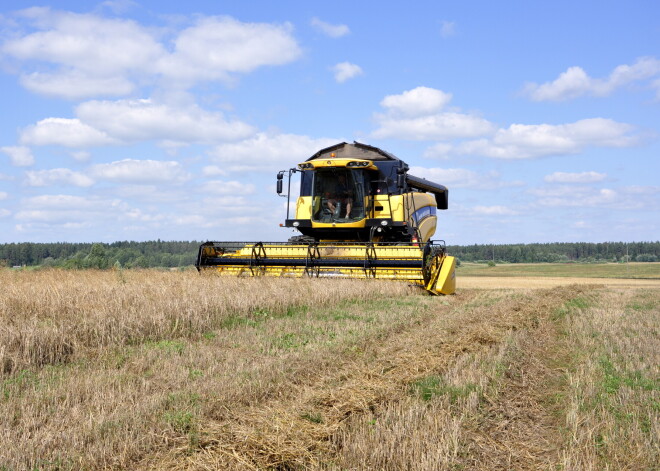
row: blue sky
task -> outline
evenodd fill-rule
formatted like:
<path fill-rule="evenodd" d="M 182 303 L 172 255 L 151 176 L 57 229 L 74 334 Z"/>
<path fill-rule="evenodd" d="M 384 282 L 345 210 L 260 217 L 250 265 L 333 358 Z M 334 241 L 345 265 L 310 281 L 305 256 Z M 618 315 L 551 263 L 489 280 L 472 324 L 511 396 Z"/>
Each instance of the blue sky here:
<path fill-rule="evenodd" d="M 436 237 L 450 244 L 658 240 L 660 215 L 660 5 L 654 1 L 504 1 L 424 1 L 402 2 L 142 1 L 119 0 L 102 2 L 60 1 L 43 4 L 20 1 L 0 8 L 0 242 L 163 240 L 285 240 L 294 233 L 278 226 L 285 219 L 286 201 L 275 194 L 275 175 L 331 144 L 355 140 L 385 149 L 410 164 L 411 173 L 445 185 L 450 189 L 449 210 L 440 212 Z"/>

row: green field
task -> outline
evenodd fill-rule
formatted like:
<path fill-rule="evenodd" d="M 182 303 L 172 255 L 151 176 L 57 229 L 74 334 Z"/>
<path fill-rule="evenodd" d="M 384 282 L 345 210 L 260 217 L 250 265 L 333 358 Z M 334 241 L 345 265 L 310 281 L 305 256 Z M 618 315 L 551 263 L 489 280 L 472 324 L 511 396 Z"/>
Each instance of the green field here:
<path fill-rule="evenodd" d="M 518 277 L 533 276 L 566 277 L 609 278 L 656 279 L 660 279 L 660 262 L 655 263 L 605 263 L 599 264 L 565 263 L 513 264 L 499 264 L 495 266 L 489 266 L 485 264 L 463 263 L 457 268 L 457 274 L 461 276 L 505 276 Z"/>

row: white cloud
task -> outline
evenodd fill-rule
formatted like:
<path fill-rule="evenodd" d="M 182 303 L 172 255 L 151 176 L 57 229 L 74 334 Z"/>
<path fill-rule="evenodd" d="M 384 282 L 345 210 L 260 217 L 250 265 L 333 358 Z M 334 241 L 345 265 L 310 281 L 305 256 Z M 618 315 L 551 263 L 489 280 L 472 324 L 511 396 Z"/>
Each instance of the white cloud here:
<path fill-rule="evenodd" d="M 81 210 L 91 210 L 103 212 L 105 208 L 99 206 L 100 199 L 95 197 L 84 196 L 64 195 L 60 194 L 58 195 L 42 195 L 24 199 L 23 203 L 26 208 L 33 209 L 64 210 L 76 211 Z M 121 200 L 115 199 L 103 199 L 104 204 L 109 207 L 116 207 L 120 206 L 125 207 Z"/>
<path fill-rule="evenodd" d="M 79 162 L 86 162 L 90 160 L 91 156 L 90 152 L 84 151 L 74 151 L 70 153 L 70 154 L 72 158 Z"/>
<path fill-rule="evenodd" d="M 255 185 L 248 183 L 237 181 L 229 181 L 215 180 L 213 181 L 209 181 L 199 186 L 197 189 L 204 194 L 215 195 L 244 195 L 253 194 L 255 191 Z"/>
<path fill-rule="evenodd" d="M 13 166 L 29 166 L 34 164 L 34 158 L 31 151 L 28 147 L 20 146 L 7 146 L 3 147 L 0 147 L 0 152 L 8 155 L 11 161 Z"/>
<path fill-rule="evenodd" d="M 12 214 L 11 213 L 9 210 L 2 208 L 0 208 L 0 217 L 6 217 Z"/>
<path fill-rule="evenodd" d="M 441 28 L 440 33 L 443 38 L 447 38 L 455 35 L 456 31 L 455 23 L 450 21 L 443 20 L 441 24 Z"/>
<path fill-rule="evenodd" d="M 42 146 L 49 145 L 58 145 L 68 147 L 89 147 L 119 144 L 119 141 L 109 136 L 105 133 L 76 119 L 56 118 L 47 118 L 23 129 L 20 135 L 20 141 L 22 144 Z"/>
<path fill-rule="evenodd" d="M 330 37 L 337 38 L 347 35 L 351 32 L 348 26 L 343 24 L 334 25 L 323 21 L 318 18 L 314 17 L 310 23 L 315 29 Z"/>
<path fill-rule="evenodd" d="M 342 83 L 348 80 L 356 77 L 363 74 L 363 71 L 359 65 L 353 64 L 349 62 L 343 62 L 339 63 L 332 67 L 334 74 L 335 79 L 338 83 Z"/>
<path fill-rule="evenodd" d="M 54 185 L 71 185 L 81 187 L 88 187 L 94 184 L 94 180 L 83 174 L 64 168 L 57 168 L 57 169 L 33 171 L 26 172 L 27 179 L 26 183 L 30 186 L 38 187 Z"/>
<path fill-rule="evenodd" d="M 292 34 L 292 26 L 288 24 L 278 25 L 263 23 L 243 23 L 229 17 L 207 17 L 198 19 L 197 24 L 180 32 L 174 41 L 175 50 L 172 54 L 161 58 L 156 67 L 165 77 L 188 82 L 205 80 L 228 79 L 231 73 L 248 73 L 260 67 L 286 64 L 295 60 L 301 55 L 301 51 Z"/>
<path fill-rule="evenodd" d="M 526 159 L 554 155 L 566 155 L 579 153 L 588 147 L 628 147 L 638 144 L 638 138 L 632 135 L 633 127 L 624 123 L 619 123 L 609 119 L 597 118 L 579 120 L 574 123 L 555 125 L 544 124 L 536 125 L 513 124 L 509 128 L 498 130 L 492 138 L 464 142 L 454 147 L 451 152 L 458 155 L 475 155 L 503 159 Z"/>
<path fill-rule="evenodd" d="M 518 212 L 508 207 L 499 205 L 494 205 L 490 206 L 477 206 L 473 207 L 470 211 L 471 213 L 476 215 L 493 216 L 510 216 L 519 214 Z"/>
<path fill-rule="evenodd" d="M 134 89 L 134 84 L 124 77 L 97 77 L 77 71 L 65 71 L 57 73 L 46 73 L 36 72 L 21 76 L 21 84 L 30 91 L 43 95 L 63 98 L 73 100 L 101 95 L 114 96 L 121 96 L 131 93 Z"/>
<path fill-rule="evenodd" d="M 105 134 L 125 142 L 158 139 L 170 141 L 199 142 L 212 142 L 241 139 L 253 134 L 255 129 L 241 121 L 227 121 L 221 113 L 208 112 L 195 105 L 191 105 L 184 108 L 175 108 L 168 105 L 156 103 L 151 100 L 143 99 L 141 100 L 91 101 L 80 104 L 76 109 L 76 113 L 79 118 Z"/>
<path fill-rule="evenodd" d="M 0 192 L 0 200 L 4 200 L 8 198 L 8 193 L 6 192 Z"/>
<path fill-rule="evenodd" d="M 322 138 L 316 139 L 305 136 L 288 134 L 270 135 L 261 132 L 252 138 L 240 142 L 217 145 L 210 153 L 212 159 L 221 164 L 221 168 L 226 171 L 254 170 L 269 171 L 280 170 L 284 168 L 289 168 L 310 157 L 318 150 L 340 142 L 339 140 Z"/>
<path fill-rule="evenodd" d="M 494 171 L 483 173 L 476 172 L 472 170 L 460 168 L 428 168 L 412 166 L 408 172 L 412 175 L 421 177 L 446 186 L 450 189 L 455 188 L 490 189 L 523 185 L 519 182 L 503 182 L 498 172 Z"/>
<path fill-rule="evenodd" d="M 658 195 L 660 195 L 660 187 L 646 186 L 636 186 L 616 188 L 597 188 L 586 186 L 565 185 L 557 187 L 546 187 L 529 190 L 529 193 L 538 197 L 537 204 L 541 206 L 557 208 L 566 207 L 582 207 L 604 208 L 626 210 L 654 209 L 660 206 Z"/>
<path fill-rule="evenodd" d="M 380 127 L 371 134 L 375 138 L 388 138 L 418 140 L 437 140 L 476 137 L 489 134 L 494 131 L 494 126 L 489 122 L 481 117 L 456 111 L 442 111 L 451 99 L 451 94 L 427 87 L 418 87 L 398 95 L 388 95 L 380 103 L 388 112 L 374 114 L 374 118 Z"/>
<path fill-rule="evenodd" d="M 206 177 L 226 176 L 227 172 L 220 167 L 216 165 L 211 165 L 203 167 L 202 171 L 202 175 Z"/>
<path fill-rule="evenodd" d="M 592 183 L 604 180 L 608 176 L 605 174 L 592 171 L 587 172 L 573 173 L 559 172 L 555 172 L 544 177 L 544 181 L 552 183 Z"/>
<path fill-rule="evenodd" d="M 376 138 L 388 138 L 418 140 L 437 140 L 475 137 L 491 133 L 494 129 L 492 124 L 481 117 L 461 113 L 448 112 L 413 118 L 402 118 L 379 114 L 374 116 L 380 127 L 371 134 Z"/>
<path fill-rule="evenodd" d="M 181 186 L 168 186 L 166 192 L 161 184 L 129 184 L 119 186 L 113 190 L 114 194 L 122 198 L 137 201 L 151 203 L 172 205 L 179 204 L 188 200 L 190 192 Z"/>
<path fill-rule="evenodd" d="M 438 112 L 443 108 L 451 101 L 452 97 L 451 93 L 446 93 L 440 90 L 421 86 L 396 95 L 388 95 L 381 101 L 380 105 L 392 112 L 406 116 L 412 117 L 428 115 Z"/>
<path fill-rule="evenodd" d="M 22 83 L 31 91 L 70 98 L 80 98 L 101 93 L 111 95 L 127 93 L 134 88 L 127 76 L 144 70 L 165 54 L 165 50 L 148 30 L 130 20 L 102 18 L 96 15 L 57 11 L 46 8 L 35 7 L 18 12 L 18 18 L 25 21 L 37 31 L 6 41 L 1 47 L 2 52 L 28 64 L 38 61 L 52 64 L 53 68 L 47 72 L 23 74 Z"/>
<path fill-rule="evenodd" d="M 591 77 L 580 67 L 576 66 L 570 67 L 552 82 L 547 82 L 543 84 L 529 83 L 524 87 L 524 93 L 535 101 L 559 101 L 572 99 L 583 95 L 606 96 L 621 87 L 633 82 L 647 80 L 660 75 L 660 60 L 653 57 L 642 57 L 633 64 L 617 66 L 606 79 L 596 79 Z"/>
<path fill-rule="evenodd" d="M 189 180 L 190 176 L 181 166 L 178 162 L 172 161 L 138 160 L 130 159 L 126 159 L 106 164 L 99 164 L 95 165 L 90 168 L 90 175 L 100 180 L 104 180 L 127 183 L 180 183 Z"/>
<path fill-rule="evenodd" d="M 233 74 L 248 73 L 260 67 L 286 64 L 300 57 L 301 50 L 292 34 L 292 28 L 290 24 L 244 23 L 229 17 L 199 17 L 194 25 L 179 31 L 145 27 L 131 20 L 108 18 L 93 14 L 82 14 L 52 10 L 44 7 L 35 7 L 17 12 L 15 19 L 23 31 L 0 45 L 0 53 L 15 59 L 22 68 L 21 83 L 32 92 L 70 99 L 79 99 L 97 96 L 122 96 L 132 93 L 141 85 L 150 85 L 161 79 L 178 85 L 191 86 L 201 81 L 216 80 L 230 80 Z M 169 38 L 160 37 L 165 31 L 172 34 L 173 51 L 169 47 Z"/>
<path fill-rule="evenodd" d="M 21 206 L 14 217 L 19 223 L 15 229 L 19 231 L 33 234 L 44 231 L 52 235 L 54 230 L 63 230 L 78 234 L 82 231 L 101 226 L 109 231 L 114 227 L 122 227 L 122 234 L 126 227 L 125 223 L 132 221 L 131 215 L 135 210 L 122 200 L 115 198 L 102 198 L 90 195 L 80 196 L 57 194 L 51 194 L 22 199 Z"/>

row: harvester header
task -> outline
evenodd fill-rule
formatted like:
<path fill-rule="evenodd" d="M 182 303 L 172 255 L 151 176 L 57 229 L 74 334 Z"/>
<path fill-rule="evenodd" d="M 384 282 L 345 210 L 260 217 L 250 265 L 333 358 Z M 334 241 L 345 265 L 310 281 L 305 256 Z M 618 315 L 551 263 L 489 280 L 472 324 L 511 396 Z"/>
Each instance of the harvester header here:
<path fill-rule="evenodd" d="M 409 166 L 397 157 L 376 147 L 354 142 L 353 144 L 341 143 L 321 150 L 293 168 L 277 173 L 277 193 L 287 198 L 287 212 L 283 227 L 293 228 L 301 232 L 286 243 L 248 243 L 208 242 L 201 245 L 196 266 L 199 270 L 213 268 L 222 273 L 242 276 L 323 276 L 403 280 L 420 285 L 433 294 L 452 294 L 455 289 L 455 259 L 446 254 L 444 242 L 431 240 L 437 225 L 437 210 L 448 209 L 448 191 L 445 186 L 408 174 Z M 300 192 L 291 218 L 291 176 L 300 172 Z M 288 183 L 288 193 L 283 195 L 285 175 Z"/>

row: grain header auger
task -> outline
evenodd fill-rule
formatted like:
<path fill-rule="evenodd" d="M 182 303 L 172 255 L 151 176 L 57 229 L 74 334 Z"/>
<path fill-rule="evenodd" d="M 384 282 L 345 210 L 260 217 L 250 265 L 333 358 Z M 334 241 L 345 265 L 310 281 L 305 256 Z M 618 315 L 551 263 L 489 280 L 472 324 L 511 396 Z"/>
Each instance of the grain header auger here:
<path fill-rule="evenodd" d="M 206 242 L 200 246 L 196 266 L 198 270 L 213 269 L 225 274 L 241 276 L 326 277 L 368 278 L 402 280 L 421 286 L 432 294 L 453 294 L 455 290 L 455 259 L 446 253 L 444 241 L 431 241 L 437 222 L 436 210 L 448 208 L 448 191 L 446 187 L 408 174 L 408 165 L 393 155 L 378 148 L 356 142 L 352 144 L 342 143 L 321 150 L 295 168 L 280 171 L 277 176 L 277 194 L 287 197 L 287 217 L 282 227 L 295 228 L 302 234 L 283 242 Z M 300 194 L 295 203 L 295 218 L 289 219 L 290 208 L 291 175 L 300 172 Z M 284 176 L 288 177 L 288 193 L 283 195 Z"/>

